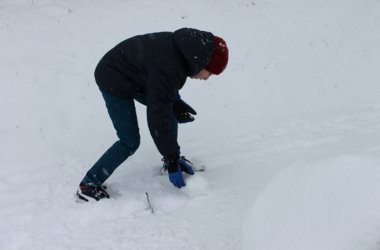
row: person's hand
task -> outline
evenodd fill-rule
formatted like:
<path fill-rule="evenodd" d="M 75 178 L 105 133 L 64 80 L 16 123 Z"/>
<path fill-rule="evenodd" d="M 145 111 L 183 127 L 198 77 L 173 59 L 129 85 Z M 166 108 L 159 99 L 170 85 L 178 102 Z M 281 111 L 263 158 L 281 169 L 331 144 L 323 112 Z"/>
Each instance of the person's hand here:
<path fill-rule="evenodd" d="M 173 106 L 173 112 L 179 124 L 180 123 L 185 123 L 194 121 L 195 118 L 192 116 L 197 114 L 197 113 L 193 108 L 181 99 L 180 99 L 174 103 Z"/>
<path fill-rule="evenodd" d="M 186 157 L 181 156 L 178 161 L 179 166 L 180 166 L 182 171 L 185 172 L 190 175 L 194 175 L 194 172 L 193 167 L 191 162 L 185 158 Z"/>
<path fill-rule="evenodd" d="M 175 187 L 180 188 L 186 185 L 183 179 L 182 172 L 180 168 L 177 168 L 179 169 L 175 172 L 169 173 L 169 179 L 170 181 Z"/>
<path fill-rule="evenodd" d="M 164 158 L 165 164 L 167 168 L 169 177 L 169 180 L 175 187 L 180 188 L 186 185 L 183 178 L 182 171 L 187 173 L 188 174 L 192 175 L 195 173 L 194 172 L 191 165 L 189 161 L 187 161 L 184 157 L 180 157 L 176 154 L 174 155 L 170 155 Z"/>

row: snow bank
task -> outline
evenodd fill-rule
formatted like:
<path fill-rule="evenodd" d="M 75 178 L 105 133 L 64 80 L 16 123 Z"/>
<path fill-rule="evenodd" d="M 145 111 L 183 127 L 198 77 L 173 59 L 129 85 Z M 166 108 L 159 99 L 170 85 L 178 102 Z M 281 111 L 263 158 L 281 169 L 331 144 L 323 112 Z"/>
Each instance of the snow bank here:
<path fill-rule="evenodd" d="M 311 250 L 332 249 L 336 250 L 378 249 L 380 236 L 378 232 L 380 225 L 380 193 L 378 189 L 380 177 L 380 158 L 364 155 L 343 155 L 332 158 L 313 162 L 303 162 L 286 168 L 273 179 L 259 196 L 252 207 L 246 221 L 244 228 L 244 249 L 249 250 L 307 249 Z"/>

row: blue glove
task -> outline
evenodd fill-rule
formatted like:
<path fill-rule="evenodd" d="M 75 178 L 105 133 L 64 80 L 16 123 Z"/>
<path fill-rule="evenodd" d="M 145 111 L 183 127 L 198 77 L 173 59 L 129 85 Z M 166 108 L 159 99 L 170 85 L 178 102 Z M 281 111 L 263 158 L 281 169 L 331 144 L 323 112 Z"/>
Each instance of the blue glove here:
<path fill-rule="evenodd" d="M 164 158 L 165 165 L 168 170 L 169 179 L 170 181 L 175 187 L 180 188 L 186 185 L 185 184 L 182 174 L 182 171 L 187 173 L 188 174 L 193 175 L 194 173 L 190 162 L 183 157 L 179 157 L 176 153 L 175 155 L 171 155 Z"/>
<path fill-rule="evenodd" d="M 181 99 L 180 99 L 173 103 L 173 112 L 179 124 L 180 123 L 185 123 L 194 121 L 195 118 L 191 115 L 196 115 L 197 113 L 193 108 Z"/>
<path fill-rule="evenodd" d="M 194 171 L 193 168 L 192 163 L 183 156 L 181 156 L 178 161 L 178 163 L 180 166 L 182 171 L 185 172 L 190 175 L 194 175 Z"/>
<path fill-rule="evenodd" d="M 180 167 L 178 167 L 178 171 L 176 172 L 170 173 L 169 171 L 169 179 L 172 184 L 178 188 L 185 186 L 185 183 L 183 179 L 182 172 Z"/>

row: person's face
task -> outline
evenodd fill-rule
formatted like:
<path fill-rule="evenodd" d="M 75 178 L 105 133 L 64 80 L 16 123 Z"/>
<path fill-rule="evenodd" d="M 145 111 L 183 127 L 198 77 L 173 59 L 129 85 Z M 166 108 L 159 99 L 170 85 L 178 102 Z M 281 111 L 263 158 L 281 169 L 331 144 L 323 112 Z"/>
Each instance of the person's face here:
<path fill-rule="evenodd" d="M 212 74 L 212 73 L 204 69 L 203 68 L 200 72 L 190 77 L 192 79 L 207 80 Z"/>

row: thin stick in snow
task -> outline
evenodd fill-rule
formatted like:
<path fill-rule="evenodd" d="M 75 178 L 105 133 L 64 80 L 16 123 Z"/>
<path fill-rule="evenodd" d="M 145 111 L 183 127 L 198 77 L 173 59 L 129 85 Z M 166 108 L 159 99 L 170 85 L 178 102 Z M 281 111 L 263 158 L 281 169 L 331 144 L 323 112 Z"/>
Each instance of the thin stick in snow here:
<path fill-rule="evenodd" d="M 152 204 L 151 204 L 148 192 L 145 192 L 148 204 L 149 209 L 150 209 L 152 214 L 154 214 L 154 210 Z"/>

